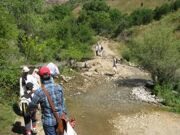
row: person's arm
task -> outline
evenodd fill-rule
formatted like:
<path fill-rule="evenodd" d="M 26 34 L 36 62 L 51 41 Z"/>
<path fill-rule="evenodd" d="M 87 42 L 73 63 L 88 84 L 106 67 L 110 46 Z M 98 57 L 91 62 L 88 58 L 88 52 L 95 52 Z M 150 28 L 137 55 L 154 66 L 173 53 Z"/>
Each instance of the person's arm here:
<path fill-rule="evenodd" d="M 24 89 L 22 85 L 22 78 L 20 78 L 20 96 L 21 98 L 24 94 Z"/>
<path fill-rule="evenodd" d="M 63 113 L 67 114 L 66 107 L 65 107 L 64 94 L 63 89 L 59 84 L 59 88 L 62 94 L 61 95 L 62 108 Z"/>
<path fill-rule="evenodd" d="M 40 92 L 39 88 L 38 90 L 35 91 L 31 101 L 29 105 L 30 110 L 31 110 L 35 108 L 37 108 L 37 106 L 39 103 L 41 99 Z"/>

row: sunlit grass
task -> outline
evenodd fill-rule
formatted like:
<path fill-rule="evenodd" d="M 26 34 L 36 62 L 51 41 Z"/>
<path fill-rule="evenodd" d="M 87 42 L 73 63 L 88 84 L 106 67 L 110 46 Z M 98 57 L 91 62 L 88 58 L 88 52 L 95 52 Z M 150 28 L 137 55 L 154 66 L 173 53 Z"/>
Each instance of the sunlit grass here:
<path fill-rule="evenodd" d="M 173 0 L 107 0 L 107 3 L 110 7 L 119 9 L 121 11 L 127 13 L 129 13 L 135 10 L 136 9 L 141 7 L 154 9 L 155 7 L 160 6 L 164 3 L 166 3 L 171 1 Z"/>
<path fill-rule="evenodd" d="M 7 135 L 11 134 L 11 129 L 15 119 L 15 115 L 12 108 L 9 106 L 4 105 L 0 104 L 0 135 Z"/>

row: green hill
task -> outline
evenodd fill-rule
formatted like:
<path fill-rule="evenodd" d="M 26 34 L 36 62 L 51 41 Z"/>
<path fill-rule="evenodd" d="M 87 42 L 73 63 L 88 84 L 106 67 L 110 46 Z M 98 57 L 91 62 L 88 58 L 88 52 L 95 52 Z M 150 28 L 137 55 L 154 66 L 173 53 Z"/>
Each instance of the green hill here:
<path fill-rule="evenodd" d="M 106 0 L 108 5 L 113 8 L 119 9 L 120 11 L 124 12 L 129 13 L 135 10 L 136 9 L 141 7 L 153 9 L 158 6 L 160 6 L 165 3 L 167 3 L 171 1 L 174 1 L 172 0 Z"/>

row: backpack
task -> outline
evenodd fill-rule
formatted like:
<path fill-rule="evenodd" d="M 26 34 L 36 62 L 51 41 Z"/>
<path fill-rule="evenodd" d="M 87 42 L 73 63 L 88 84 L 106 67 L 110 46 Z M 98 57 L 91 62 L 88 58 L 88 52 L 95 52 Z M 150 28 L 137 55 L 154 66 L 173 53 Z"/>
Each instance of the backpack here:
<path fill-rule="evenodd" d="M 19 107 L 21 111 L 22 116 L 26 117 L 30 115 L 29 108 L 28 110 L 29 102 L 30 102 L 27 98 L 23 97 L 22 96 L 20 103 L 19 102 Z"/>

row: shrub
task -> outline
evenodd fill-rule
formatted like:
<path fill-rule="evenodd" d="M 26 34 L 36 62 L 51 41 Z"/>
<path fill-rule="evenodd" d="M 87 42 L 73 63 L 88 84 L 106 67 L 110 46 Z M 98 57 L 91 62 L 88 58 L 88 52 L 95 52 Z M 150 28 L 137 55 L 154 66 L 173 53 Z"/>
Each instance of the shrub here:
<path fill-rule="evenodd" d="M 50 21 L 57 20 L 63 20 L 66 16 L 70 16 L 71 14 L 71 13 L 70 9 L 71 11 L 70 7 L 69 7 L 65 5 L 58 5 L 54 6 L 51 10 L 50 8 L 49 15 L 49 19 Z"/>
<path fill-rule="evenodd" d="M 167 84 L 162 84 L 164 85 L 156 85 L 154 91 L 159 97 L 163 98 L 163 104 L 168 105 L 166 106 L 171 106 L 173 110 L 180 111 L 180 101 L 179 97 L 180 95 L 175 93 L 173 93 L 173 89 L 171 85 Z"/>
<path fill-rule="evenodd" d="M 90 23 L 92 28 L 99 34 L 104 34 L 106 35 L 111 32 L 113 25 L 112 27 L 112 22 L 108 13 L 104 12 L 99 12 L 101 13 L 95 13 L 93 14 L 91 19 L 91 23 Z"/>
<path fill-rule="evenodd" d="M 107 12 L 109 10 L 109 6 L 104 2 L 106 1 L 98 0 L 94 0 L 89 2 L 88 2 L 83 5 L 83 10 L 89 11 L 102 12 L 102 11 Z"/>
<path fill-rule="evenodd" d="M 180 0 L 176 0 L 172 5 L 174 10 L 178 10 L 180 7 Z"/>
<path fill-rule="evenodd" d="M 146 33 L 142 39 L 138 38 L 134 40 L 130 47 L 131 53 L 132 56 L 146 69 L 151 73 L 154 80 L 160 84 L 164 83 L 165 82 L 170 82 L 174 80 L 175 75 L 175 71 L 180 67 L 180 63 L 179 58 L 180 60 L 180 54 L 175 43 L 176 40 L 172 34 L 172 32 L 167 28 L 162 27 L 159 28 L 155 27 L 150 31 Z"/>
<path fill-rule="evenodd" d="M 166 3 L 167 4 L 164 4 L 160 7 L 156 7 L 154 11 L 154 19 L 158 20 L 162 17 L 161 16 L 166 14 L 171 11 L 172 11 L 171 6 L 172 5 L 170 5 Z"/>
<path fill-rule="evenodd" d="M 10 67 L 5 67 L 8 69 L 4 69 L 2 70 L 1 68 L 0 74 L 1 78 L 0 76 L 0 103 L 12 104 L 15 100 L 16 101 L 19 94 L 19 79 L 18 75 L 19 77 L 18 67 L 17 69 L 14 67 L 8 68 Z"/>
<path fill-rule="evenodd" d="M 148 23 L 152 21 L 153 17 L 153 11 L 150 9 L 138 9 L 134 11 L 130 16 L 131 20 L 132 20 L 132 24 L 135 25 L 147 24 Z"/>

